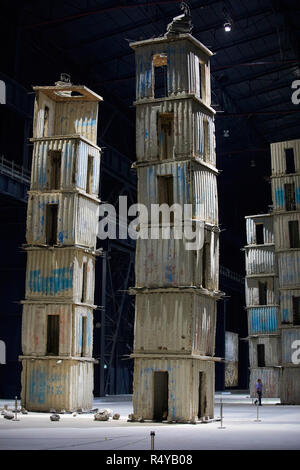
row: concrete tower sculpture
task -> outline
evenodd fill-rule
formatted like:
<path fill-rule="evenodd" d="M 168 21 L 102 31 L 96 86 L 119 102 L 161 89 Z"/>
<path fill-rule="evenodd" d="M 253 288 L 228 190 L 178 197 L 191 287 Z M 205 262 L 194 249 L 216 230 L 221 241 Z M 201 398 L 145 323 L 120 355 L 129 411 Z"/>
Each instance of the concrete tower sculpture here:
<path fill-rule="evenodd" d="M 264 386 L 263 396 L 280 397 L 281 404 L 300 404 L 300 240 L 299 230 L 300 220 L 300 139 L 270 144 L 272 172 L 271 178 L 273 211 L 269 214 L 246 217 L 247 223 L 246 270 L 246 294 L 249 322 L 250 374 L 250 384 L 251 394 L 255 396 L 255 380 L 261 378 Z"/>
<path fill-rule="evenodd" d="M 22 405 L 33 411 L 47 411 L 51 409 L 71 411 L 79 408 L 91 409 L 93 400 L 93 360 L 92 355 L 95 259 L 100 160 L 101 149 L 96 145 L 97 135 L 98 104 L 102 98 L 84 86 L 73 86 L 65 76 L 54 86 L 33 87 L 36 93 L 34 113 L 32 172 L 28 203 L 26 240 L 27 262 L 26 285 L 26 299 L 23 303 L 22 336 Z"/>
<path fill-rule="evenodd" d="M 279 307 L 277 264 L 275 254 L 274 230 L 273 226 L 274 220 L 273 214 L 258 214 L 260 215 L 246 217 L 247 244 L 245 248 L 246 260 L 246 305 L 248 316 L 248 329 L 250 376 L 250 393 L 252 397 L 256 397 L 256 382 L 259 377 L 263 381 L 263 397 L 279 397 L 280 383 L 280 334 L 278 318 Z"/>
<path fill-rule="evenodd" d="M 133 292 L 136 296 L 134 359 L 133 419 L 164 420 L 182 422 L 194 422 L 198 419 L 214 416 L 214 356 L 216 317 L 216 302 L 221 294 L 218 288 L 218 242 L 219 234 L 216 177 L 218 173 L 215 164 L 214 113 L 210 101 L 210 70 L 209 61 L 212 53 L 189 33 L 192 29 L 190 13 L 184 5 L 184 14 L 177 17 L 169 24 L 167 33 L 162 37 L 131 43 L 136 59 L 136 143 L 138 186 L 138 202 L 148 209 L 150 215 L 152 204 L 178 204 L 183 210 L 184 204 L 190 204 L 192 211 L 189 220 L 193 227 L 203 227 L 204 243 L 192 250 L 187 249 L 186 239 L 175 237 L 189 217 L 175 215 L 171 217 L 170 236 L 166 239 L 151 237 L 151 230 L 164 228 L 164 218 L 156 219 L 152 215 L 148 223 L 141 222 L 136 254 L 136 285 Z"/>
<path fill-rule="evenodd" d="M 300 140 L 293 140 L 271 144 L 271 159 L 272 171 L 271 182 L 272 190 L 275 244 L 275 251 L 278 265 L 279 281 L 280 311 L 279 319 L 281 336 L 281 371 L 280 394 L 281 404 L 300 404 L 300 292 L 300 238 L 299 234 L 300 218 Z"/>

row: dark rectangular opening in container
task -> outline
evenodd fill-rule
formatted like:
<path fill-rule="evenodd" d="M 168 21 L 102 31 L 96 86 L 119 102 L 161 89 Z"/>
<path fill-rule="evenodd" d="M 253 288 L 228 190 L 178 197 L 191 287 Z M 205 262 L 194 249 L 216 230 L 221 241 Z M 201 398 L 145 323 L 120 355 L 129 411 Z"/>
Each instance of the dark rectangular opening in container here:
<path fill-rule="evenodd" d="M 257 363 L 258 367 L 265 367 L 265 345 L 263 344 L 258 344 L 257 347 Z"/>
<path fill-rule="evenodd" d="M 93 157 L 89 155 L 88 157 L 87 174 L 87 179 L 86 192 L 90 194 L 92 193 L 93 185 L 93 170 L 94 164 L 93 166 L 94 160 L 94 158 Z"/>
<path fill-rule="evenodd" d="M 299 224 L 297 220 L 293 221 L 289 221 L 288 224 L 289 232 L 289 236 L 290 248 L 298 248 L 300 247 L 299 232 Z"/>
<path fill-rule="evenodd" d="M 158 201 L 159 205 L 163 204 L 167 204 L 170 208 L 173 205 L 174 201 L 173 180 L 173 176 L 171 175 L 166 175 L 162 176 L 158 176 Z M 172 223 L 174 220 L 174 211 L 170 212 L 170 222 Z M 162 223 L 163 220 L 161 210 L 159 213 L 159 223 Z"/>
<path fill-rule="evenodd" d="M 153 419 L 160 421 L 167 419 L 168 415 L 168 397 L 169 393 L 168 388 L 168 372 L 162 371 L 155 371 L 153 378 L 154 383 L 153 386 Z"/>
<path fill-rule="evenodd" d="M 295 190 L 294 183 L 288 183 L 284 185 L 285 203 L 285 207 L 287 211 L 291 211 L 296 210 Z"/>
<path fill-rule="evenodd" d="M 258 283 L 259 293 L 259 305 L 267 305 L 267 282 L 263 282 L 259 281 Z"/>
<path fill-rule="evenodd" d="M 206 398 L 205 387 L 206 389 L 205 380 L 205 373 L 203 372 L 199 372 L 199 378 L 198 397 L 198 419 L 199 419 L 203 418 L 206 414 Z"/>
<path fill-rule="evenodd" d="M 257 223 L 256 226 L 256 244 L 264 244 L 264 225 L 261 223 Z"/>
<path fill-rule="evenodd" d="M 86 354 L 86 344 L 87 326 L 87 317 L 83 316 L 81 318 L 82 325 L 81 323 L 81 356 L 85 356 Z"/>
<path fill-rule="evenodd" d="M 53 355 L 58 356 L 59 354 L 59 315 L 48 315 L 47 320 L 47 355 Z"/>
<path fill-rule="evenodd" d="M 300 297 L 293 297 L 293 325 L 298 326 L 300 325 Z"/>
<path fill-rule="evenodd" d="M 87 262 L 83 262 L 82 273 L 82 286 L 81 297 L 81 301 L 82 303 L 86 303 L 87 297 L 87 275 L 88 269 Z"/>
<path fill-rule="evenodd" d="M 154 80 L 154 98 L 163 98 L 168 96 L 168 75 L 167 54 L 156 54 L 153 56 Z"/>
<path fill-rule="evenodd" d="M 210 134 L 209 129 L 210 129 L 208 120 L 204 118 L 203 123 L 203 130 L 204 148 L 204 161 L 209 162 L 210 160 Z"/>
<path fill-rule="evenodd" d="M 161 160 L 170 159 L 173 157 L 174 133 L 174 117 L 173 113 L 160 113 L 158 119 L 158 141 L 159 157 Z"/>
<path fill-rule="evenodd" d="M 48 137 L 49 135 L 49 108 L 50 107 L 46 106 L 44 108 L 44 112 L 43 129 L 43 137 Z"/>
<path fill-rule="evenodd" d="M 286 174 L 290 174 L 295 173 L 295 166 L 294 149 L 292 148 L 288 148 L 286 149 L 285 150 L 286 169 Z"/>
<path fill-rule="evenodd" d="M 48 189 L 60 189 L 61 179 L 61 151 L 50 151 L 49 153 L 50 173 L 49 177 L 50 179 L 50 188 Z"/>
<path fill-rule="evenodd" d="M 56 244 L 57 244 L 57 229 L 58 209 L 58 205 L 56 204 L 48 204 L 46 207 L 46 244 L 52 246 Z"/>

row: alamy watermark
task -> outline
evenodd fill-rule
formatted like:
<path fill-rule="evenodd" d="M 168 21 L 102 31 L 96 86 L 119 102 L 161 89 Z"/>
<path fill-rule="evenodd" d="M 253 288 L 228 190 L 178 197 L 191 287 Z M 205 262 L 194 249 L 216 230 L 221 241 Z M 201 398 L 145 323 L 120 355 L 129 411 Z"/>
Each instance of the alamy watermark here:
<path fill-rule="evenodd" d="M 292 344 L 292 349 L 296 349 L 295 350 L 292 354 L 292 363 L 296 365 L 299 365 L 300 363 L 300 340 L 294 340 Z"/>
<path fill-rule="evenodd" d="M 292 94 L 292 95 L 291 99 L 293 104 L 297 105 L 300 104 L 300 80 L 294 80 L 292 83 L 291 88 L 295 90 Z"/>
<path fill-rule="evenodd" d="M 102 240 L 109 239 L 125 239 L 130 238 L 135 240 L 140 239 L 164 240 L 171 239 L 183 240 L 185 250 L 199 250 L 203 247 L 204 241 L 204 229 L 205 225 L 203 221 L 193 217 L 193 204 L 174 204 L 170 206 L 167 204 L 152 204 L 148 207 L 143 204 L 137 203 L 128 207 L 127 196 L 119 196 L 119 204 L 118 213 L 113 205 L 106 203 L 100 204 L 99 209 L 99 217 L 97 237 Z"/>

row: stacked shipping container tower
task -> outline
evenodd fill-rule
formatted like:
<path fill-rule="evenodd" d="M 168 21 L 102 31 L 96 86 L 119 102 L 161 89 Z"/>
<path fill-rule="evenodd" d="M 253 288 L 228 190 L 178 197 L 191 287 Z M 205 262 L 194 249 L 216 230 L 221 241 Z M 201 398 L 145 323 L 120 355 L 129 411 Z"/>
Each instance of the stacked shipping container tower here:
<path fill-rule="evenodd" d="M 59 81 L 56 86 L 34 87 L 36 94 L 34 114 L 32 172 L 28 203 L 26 240 L 27 246 L 26 299 L 23 303 L 22 336 L 22 405 L 32 411 L 47 411 L 51 409 L 71 411 L 79 408 L 91 409 L 93 401 L 93 362 L 92 353 L 94 294 L 94 277 L 96 241 L 100 160 L 100 148 L 96 145 L 99 96 L 84 86 L 73 86 L 67 81 Z"/>
<path fill-rule="evenodd" d="M 179 204 L 182 210 L 185 204 L 190 204 L 193 210 L 188 222 L 203 227 L 204 244 L 188 251 L 185 238 L 176 239 L 175 233 L 184 223 L 184 218 L 171 217 L 170 236 L 164 240 L 151 238 L 150 230 L 164 226 L 163 220 L 149 218 L 148 223 L 141 223 L 141 235 L 148 233 L 148 239 L 142 237 L 137 240 L 136 263 L 136 285 L 133 291 L 136 297 L 134 352 L 133 356 L 135 361 L 133 398 L 134 418 L 188 422 L 214 416 L 214 357 L 216 316 L 216 303 L 220 295 L 218 287 L 218 241 L 219 237 L 215 155 L 214 130 L 214 111 L 210 105 L 210 76 L 209 59 L 212 53 L 189 33 L 178 33 L 130 44 L 135 51 L 137 81 L 135 102 L 137 118 L 136 150 L 137 158 L 135 165 L 138 177 L 138 202 L 146 207 L 150 216 L 152 204 Z"/>
<path fill-rule="evenodd" d="M 299 235 L 300 213 L 300 140 L 272 143 L 271 145 L 273 213 L 265 215 L 247 217 L 246 275 L 246 294 L 249 324 L 250 374 L 251 393 L 255 395 L 255 380 L 260 377 L 264 384 L 264 396 L 280 397 L 282 404 L 300 404 L 300 366 L 297 353 L 300 343 L 300 239 Z"/>

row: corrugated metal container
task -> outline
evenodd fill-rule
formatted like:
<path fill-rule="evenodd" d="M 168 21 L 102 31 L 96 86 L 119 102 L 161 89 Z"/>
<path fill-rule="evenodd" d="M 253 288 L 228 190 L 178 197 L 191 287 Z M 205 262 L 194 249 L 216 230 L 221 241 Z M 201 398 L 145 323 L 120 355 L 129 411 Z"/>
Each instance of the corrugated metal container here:
<path fill-rule="evenodd" d="M 247 248 L 246 246 L 246 270 L 247 276 L 251 275 L 268 274 L 272 274 L 276 272 L 274 246 L 262 246 Z"/>
<path fill-rule="evenodd" d="M 286 168 L 285 149 L 293 148 L 294 150 L 295 168 L 296 172 L 300 172 L 300 140 L 291 140 L 287 141 L 273 143 L 270 145 L 271 149 L 271 155 L 272 175 L 286 174 Z"/>
<path fill-rule="evenodd" d="M 263 386 L 262 399 L 263 404 L 263 398 L 279 398 L 280 394 L 280 367 L 276 368 L 252 368 L 250 372 L 250 385 L 249 383 L 250 395 L 252 397 L 257 397 L 256 390 L 256 382 L 259 377 L 262 381 Z"/>
<path fill-rule="evenodd" d="M 77 356 L 92 357 L 92 349 L 93 343 L 91 335 L 92 330 L 93 312 L 91 308 L 85 307 L 73 306 L 69 304 L 35 304 L 25 303 L 23 308 L 22 325 L 22 350 L 24 355 L 37 356 L 47 356 L 47 319 L 48 315 L 59 315 L 60 319 L 59 324 L 59 356 Z M 85 337 L 83 340 L 82 323 L 82 317 L 87 317 L 87 327 L 85 330 Z"/>
<path fill-rule="evenodd" d="M 209 355 L 213 355 L 214 351 L 216 320 L 216 300 L 207 296 L 188 293 L 170 291 L 157 293 L 141 294 L 136 295 L 135 333 L 134 346 L 135 352 L 145 352 L 191 354 Z M 152 330 L 156 334 L 149 334 Z"/>
<path fill-rule="evenodd" d="M 267 283 L 267 305 L 278 305 L 279 301 L 278 284 L 278 277 L 261 277 L 257 278 L 246 278 L 246 287 L 245 291 L 246 295 L 246 306 L 260 306 L 259 299 L 259 282 L 263 282 Z"/>
<path fill-rule="evenodd" d="M 277 253 L 278 264 L 279 276 L 279 283 L 281 288 L 293 286 L 297 287 L 300 282 L 300 249 L 295 251 L 285 252 L 281 252 Z"/>
<path fill-rule="evenodd" d="M 151 357 L 147 358 L 135 358 L 133 405 L 135 418 L 141 417 L 152 420 L 154 416 L 154 388 L 153 379 L 155 371 L 168 371 L 168 421 L 195 421 L 198 419 L 199 405 L 199 380 L 200 372 L 202 372 L 201 389 L 201 405 L 200 416 L 214 418 L 214 362 L 192 359 L 158 358 Z"/>
<path fill-rule="evenodd" d="M 294 362 L 292 357 L 296 350 L 299 349 L 300 341 L 300 328 L 293 327 L 291 328 L 282 328 L 281 333 L 282 356 L 282 364 L 291 364 Z"/>
<path fill-rule="evenodd" d="M 265 367 L 274 366 L 278 366 L 281 360 L 280 341 L 280 336 L 263 336 L 256 338 L 249 338 L 249 359 L 250 367 L 258 367 L 257 345 L 265 345 Z"/>
<path fill-rule="evenodd" d="M 278 214 L 274 219 L 275 243 L 276 250 L 286 249 L 290 248 L 289 225 L 289 221 L 298 221 L 299 226 L 300 228 L 300 213 L 290 213 L 289 212 L 282 214 Z"/>
<path fill-rule="evenodd" d="M 57 192 L 47 193 L 44 192 L 39 194 L 31 193 L 28 202 L 26 240 L 28 244 L 35 245 L 46 245 L 46 228 L 47 204 L 58 204 L 57 234 L 56 245 L 72 245 L 77 244 L 88 247 L 96 248 L 96 236 L 97 224 L 98 202 L 83 195 Z"/>
<path fill-rule="evenodd" d="M 56 102 L 48 97 L 43 92 L 39 91 L 36 96 L 35 107 L 35 116 L 33 129 L 34 138 L 40 138 L 44 136 L 45 107 L 48 107 L 48 129 L 47 136 L 59 135 L 58 136 L 78 134 L 88 139 L 96 145 L 97 138 L 98 101 L 80 101 L 75 102 L 76 98 L 70 98 L 70 101 L 64 101 Z"/>
<path fill-rule="evenodd" d="M 216 175 L 199 164 L 191 164 L 190 162 L 178 163 L 170 163 L 138 168 L 138 200 L 140 204 L 144 204 L 147 208 L 150 217 L 151 211 L 151 204 L 159 204 L 159 196 L 158 189 L 159 187 L 158 176 L 173 176 L 173 202 L 180 205 L 184 212 L 184 204 L 192 204 L 192 209 L 193 217 L 206 222 L 217 225 L 218 223 L 218 207 L 217 190 Z"/>
<path fill-rule="evenodd" d="M 293 175 L 287 176 L 277 177 L 273 177 L 271 182 L 272 190 L 272 196 L 274 211 L 286 211 L 285 190 L 285 184 L 294 184 L 294 192 L 295 210 L 300 210 L 300 175 Z"/>
<path fill-rule="evenodd" d="M 247 245 L 257 244 L 256 237 L 256 224 L 263 224 L 263 232 L 264 244 L 269 244 L 274 243 L 273 217 L 271 214 L 266 214 L 262 215 L 257 215 L 253 216 L 245 217 L 246 221 Z"/>
<path fill-rule="evenodd" d="M 283 404 L 296 405 L 300 404 L 300 366 L 295 366 L 293 367 L 283 367 L 281 377 L 281 382 L 280 393 L 281 403 Z"/>
<path fill-rule="evenodd" d="M 293 323 L 293 297 L 300 297 L 300 288 L 298 291 L 297 289 L 293 290 L 287 290 L 285 289 L 280 292 L 280 301 L 281 319 L 282 323 Z"/>
<path fill-rule="evenodd" d="M 277 333 L 278 325 L 278 307 L 253 307 L 248 310 L 248 330 L 250 335 L 261 334 Z"/>
<path fill-rule="evenodd" d="M 97 197 L 99 192 L 100 151 L 100 149 L 86 142 L 79 137 L 69 138 L 53 138 L 34 140 L 34 145 L 32 161 L 31 180 L 31 190 L 38 190 L 43 191 L 50 188 L 49 173 L 50 151 L 61 151 L 61 170 L 60 189 L 67 190 L 79 188 L 85 191 L 87 184 L 87 178 L 88 156 L 93 156 L 93 174 L 92 195 Z"/>
<path fill-rule="evenodd" d="M 76 302 L 81 302 L 83 275 L 83 263 L 87 262 L 86 303 L 93 305 L 94 301 L 94 268 L 95 260 L 93 255 L 86 253 L 82 250 L 70 248 L 46 249 L 27 249 L 26 295 L 26 299 L 32 299 L 45 301 L 47 299 L 66 299 Z"/>
<path fill-rule="evenodd" d="M 180 38 L 177 39 L 170 44 L 165 44 L 169 39 L 165 40 L 162 38 L 152 40 L 148 45 L 144 43 L 142 47 L 136 47 L 134 43 L 130 45 L 135 49 L 136 65 L 136 99 L 152 98 L 154 91 L 154 76 L 152 63 L 154 54 L 160 54 L 167 55 L 168 75 L 167 73 L 168 91 L 168 96 L 179 96 L 185 93 L 190 94 L 200 97 L 199 80 L 199 59 L 206 64 L 205 85 L 206 90 L 205 97 L 207 104 L 210 105 L 210 75 L 208 58 L 211 53 L 204 47 L 201 43 Z"/>
<path fill-rule="evenodd" d="M 225 387 L 233 387 L 238 386 L 238 371 L 239 341 L 239 337 L 237 333 L 226 331 L 225 334 Z"/>
<path fill-rule="evenodd" d="M 21 397 L 22 405 L 29 411 L 49 411 L 52 407 L 57 411 L 75 411 L 79 408 L 90 410 L 93 405 L 93 362 L 85 360 L 77 361 L 63 358 L 61 363 L 57 364 L 57 359 L 22 359 L 22 392 Z"/>
<path fill-rule="evenodd" d="M 184 158 L 199 157 L 214 166 L 216 162 L 215 155 L 215 137 L 214 122 L 213 118 L 202 112 L 202 110 L 192 99 L 188 100 L 185 99 L 181 100 L 172 100 L 162 101 L 156 105 L 151 106 L 144 104 L 137 106 L 136 133 L 136 149 L 137 161 L 155 161 L 163 158 L 160 142 L 162 137 L 159 134 L 159 117 L 160 113 L 172 113 L 173 117 L 173 147 L 167 157 L 174 160 Z M 209 151 L 205 155 L 204 140 L 204 133 L 203 124 L 204 118 L 207 122 L 208 127 Z"/>
<path fill-rule="evenodd" d="M 195 286 L 199 286 L 203 285 L 208 289 L 218 291 L 219 269 L 219 233 L 206 229 L 204 234 L 200 238 L 205 240 L 209 244 L 210 250 L 210 256 L 205 252 L 206 259 L 205 278 L 205 284 L 203 281 L 203 249 L 199 250 L 187 250 L 186 242 L 186 238 L 178 239 L 174 239 L 174 233 L 178 228 L 171 227 L 169 232 L 170 234 L 170 239 L 150 239 L 151 232 L 149 227 L 142 229 L 148 231 L 149 239 L 137 239 L 135 273 L 136 271 L 136 286 L 141 287 L 145 286 L 150 287 Z M 201 226 L 199 230 L 204 230 Z"/>

